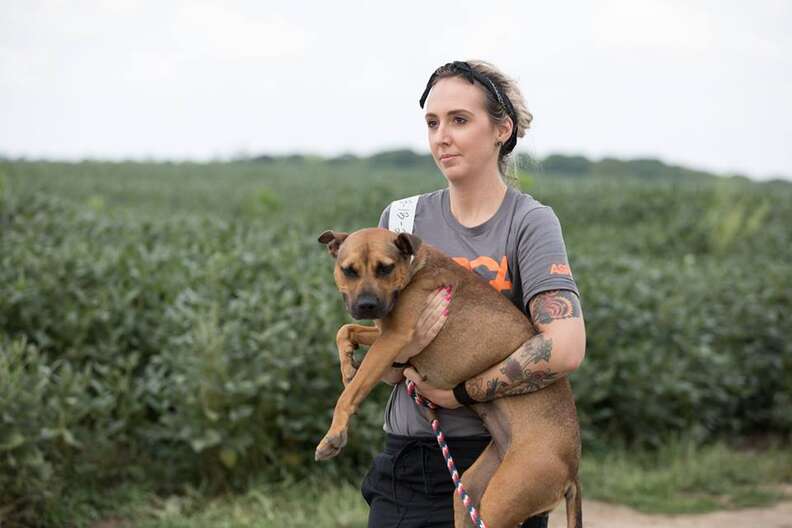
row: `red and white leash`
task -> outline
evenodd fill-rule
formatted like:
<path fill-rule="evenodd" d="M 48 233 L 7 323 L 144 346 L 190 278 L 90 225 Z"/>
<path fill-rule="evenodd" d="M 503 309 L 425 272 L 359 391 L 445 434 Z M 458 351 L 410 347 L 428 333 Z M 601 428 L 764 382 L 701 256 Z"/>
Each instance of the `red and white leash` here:
<path fill-rule="evenodd" d="M 464 488 L 459 474 L 456 469 L 445 440 L 445 436 L 440 429 L 440 424 L 435 411 L 438 406 L 429 400 L 424 398 L 416 391 L 415 384 L 412 380 L 406 380 L 406 387 L 408 394 L 413 398 L 417 405 L 426 407 L 430 410 L 430 414 L 432 418 L 431 425 L 438 444 L 446 461 L 446 464 L 454 484 L 456 492 L 467 509 L 475 528 L 487 528 L 484 522 L 479 516 L 478 511 L 469 495 Z"/>

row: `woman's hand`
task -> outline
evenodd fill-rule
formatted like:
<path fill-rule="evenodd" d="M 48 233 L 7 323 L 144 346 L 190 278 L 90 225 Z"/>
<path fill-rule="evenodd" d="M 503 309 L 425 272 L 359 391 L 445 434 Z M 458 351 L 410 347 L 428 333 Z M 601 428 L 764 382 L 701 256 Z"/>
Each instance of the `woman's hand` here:
<path fill-rule="evenodd" d="M 448 315 L 448 306 L 451 300 L 451 286 L 445 286 L 440 288 L 429 296 L 422 312 L 417 321 L 410 340 L 407 345 L 403 348 L 396 360 L 399 362 L 405 362 L 422 351 L 436 336 L 444 325 Z"/>
<path fill-rule="evenodd" d="M 441 407 L 449 409 L 457 408 L 462 406 L 456 399 L 452 390 L 439 389 L 434 387 L 423 381 L 418 373 L 412 367 L 408 367 L 403 371 L 404 377 L 415 382 L 416 388 L 420 395 Z"/>

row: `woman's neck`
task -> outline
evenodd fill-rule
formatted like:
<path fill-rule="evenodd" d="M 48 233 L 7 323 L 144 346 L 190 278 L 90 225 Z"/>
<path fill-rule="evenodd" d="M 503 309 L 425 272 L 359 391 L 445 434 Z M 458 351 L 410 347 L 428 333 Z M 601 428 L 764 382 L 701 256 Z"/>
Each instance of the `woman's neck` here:
<path fill-rule="evenodd" d="M 507 191 L 507 187 L 498 174 L 493 177 L 470 179 L 466 181 L 457 183 L 449 183 L 450 206 L 451 212 L 459 223 L 467 227 L 474 227 L 487 221 L 498 211 Z"/>

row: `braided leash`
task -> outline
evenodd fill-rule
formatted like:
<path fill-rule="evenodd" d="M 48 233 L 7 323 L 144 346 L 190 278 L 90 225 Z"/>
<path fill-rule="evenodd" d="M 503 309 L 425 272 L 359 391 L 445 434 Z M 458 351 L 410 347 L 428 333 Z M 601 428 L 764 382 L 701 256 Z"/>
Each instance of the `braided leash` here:
<path fill-rule="evenodd" d="M 406 385 L 408 394 L 413 398 L 417 405 L 426 407 L 430 410 L 430 414 L 432 418 L 431 425 L 436 437 L 437 442 L 446 461 L 446 464 L 454 484 L 456 492 L 467 509 L 475 528 L 487 528 L 484 522 L 479 516 L 478 511 L 474 505 L 472 500 L 464 488 L 459 474 L 456 469 L 445 440 L 444 434 L 440 429 L 440 424 L 435 412 L 437 406 L 429 400 L 422 397 L 415 389 L 415 383 L 411 380 L 407 380 Z"/>

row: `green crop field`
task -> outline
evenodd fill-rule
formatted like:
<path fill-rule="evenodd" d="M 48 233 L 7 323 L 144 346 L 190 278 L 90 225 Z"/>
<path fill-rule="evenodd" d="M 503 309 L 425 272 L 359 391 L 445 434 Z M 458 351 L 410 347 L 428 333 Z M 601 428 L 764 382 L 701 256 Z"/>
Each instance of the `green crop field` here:
<path fill-rule="evenodd" d="M 348 320 L 332 279 L 332 262 L 316 239 L 324 229 L 351 230 L 374 225 L 390 200 L 440 188 L 446 183 L 428 158 L 397 151 L 365 159 L 298 156 L 218 163 L 140 163 L 0 161 L 0 517 L 10 526 L 48 525 L 57 506 L 79 485 L 108 486 L 121 482 L 146 482 L 158 493 L 172 493 L 187 483 L 208 493 L 246 489 L 252 480 L 288 481 L 310 475 L 358 475 L 382 440 L 382 410 L 389 388 L 381 385 L 363 405 L 353 424 L 349 444 L 339 458 L 321 466 L 313 462 L 314 447 L 326 429 L 341 386 L 334 341 L 336 329 Z M 587 329 L 587 357 L 572 378 L 586 450 L 603 453 L 613 443 L 650 450 L 660 448 L 668 434 L 684 434 L 701 446 L 716 439 L 792 433 L 792 184 L 720 177 L 652 162 L 607 160 L 582 165 L 558 156 L 542 165 L 528 164 L 518 173 L 522 190 L 553 207 L 562 224 L 572 271 L 579 287 Z"/>

